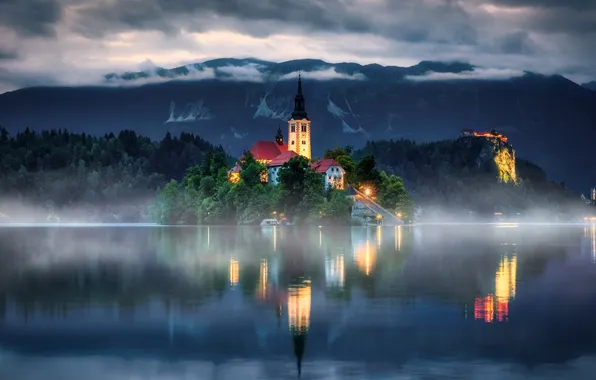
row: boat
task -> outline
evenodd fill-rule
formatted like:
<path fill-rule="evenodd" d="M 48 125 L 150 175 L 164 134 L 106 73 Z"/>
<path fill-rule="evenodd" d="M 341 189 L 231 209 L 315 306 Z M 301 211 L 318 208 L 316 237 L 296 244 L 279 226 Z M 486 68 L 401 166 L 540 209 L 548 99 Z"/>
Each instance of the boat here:
<path fill-rule="evenodd" d="M 282 224 L 276 219 L 265 219 L 259 224 L 262 226 L 274 226 Z"/>

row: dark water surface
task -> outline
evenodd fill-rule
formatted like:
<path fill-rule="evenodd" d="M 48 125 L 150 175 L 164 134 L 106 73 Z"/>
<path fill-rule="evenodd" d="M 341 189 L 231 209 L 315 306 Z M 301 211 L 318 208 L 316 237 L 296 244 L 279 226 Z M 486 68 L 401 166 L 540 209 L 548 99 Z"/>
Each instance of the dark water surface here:
<path fill-rule="evenodd" d="M 545 226 L 487 225 L 365 228 L 209 227 L 0 228 L 0 379 L 292 379 L 300 375 L 305 379 L 596 379 L 596 226 Z"/>

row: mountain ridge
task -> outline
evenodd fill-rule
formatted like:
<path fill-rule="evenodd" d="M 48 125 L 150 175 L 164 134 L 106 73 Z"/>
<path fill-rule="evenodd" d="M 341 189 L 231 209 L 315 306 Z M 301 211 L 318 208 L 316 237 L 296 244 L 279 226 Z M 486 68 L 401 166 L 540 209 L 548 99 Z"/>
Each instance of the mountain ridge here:
<path fill-rule="evenodd" d="M 254 70 L 254 65 L 236 66 L 231 71 L 229 63 L 249 61 L 222 59 L 214 61 L 223 69 L 224 76 L 213 75 L 194 80 L 167 78 L 163 81 L 124 80 L 109 86 L 49 87 L 27 88 L 0 95 L 0 123 L 12 133 L 28 127 L 38 131 L 53 128 L 98 135 L 128 129 L 159 139 L 166 133 L 192 132 L 217 145 L 222 145 L 229 154 L 238 157 L 257 140 L 273 140 L 279 125 L 286 134 L 287 120 L 292 110 L 298 72 L 302 73 L 307 112 L 312 121 L 312 146 L 314 156 L 321 156 L 326 149 L 347 145 L 361 148 L 366 140 L 409 139 L 422 142 L 457 138 L 465 127 L 479 131 L 496 129 L 508 136 L 519 157 L 528 158 L 545 169 L 554 180 L 563 181 L 579 192 L 596 185 L 596 172 L 587 164 L 591 159 L 591 143 L 596 137 L 592 122 L 596 119 L 596 93 L 559 75 L 546 75 L 527 72 L 510 76 L 474 68 L 481 76 L 472 76 L 463 63 L 448 64 L 424 61 L 409 71 L 419 77 L 412 81 L 400 68 L 371 64 L 365 66 L 347 63 L 322 68 L 319 60 L 294 60 L 268 77 Z M 366 66 L 369 70 L 364 81 L 359 75 Z M 429 67 L 443 72 L 429 71 Z"/>
<path fill-rule="evenodd" d="M 130 71 L 119 73 L 114 72 L 104 75 L 104 79 L 108 82 L 119 79 L 128 80 L 147 79 L 153 74 L 166 79 L 173 79 L 187 76 L 196 70 L 203 72 L 207 69 L 219 69 L 233 67 L 243 67 L 252 65 L 264 75 L 274 77 L 302 70 L 306 72 L 328 69 L 339 69 L 341 73 L 346 74 L 362 73 L 369 79 L 376 79 L 375 71 L 382 70 L 389 70 L 401 79 L 408 75 L 421 75 L 429 71 L 441 73 L 458 73 L 474 70 L 478 67 L 468 63 L 459 61 L 422 61 L 415 65 L 404 67 L 390 65 L 386 66 L 374 63 L 364 65 L 352 62 L 342 62 L 332 63 L 319 59 L 300 59 L 277 62 L 267 61 L 254 58 L 218 58 L 201 62 L 189 64 L 168 69 L 156 65 L 152 70 Z"/>

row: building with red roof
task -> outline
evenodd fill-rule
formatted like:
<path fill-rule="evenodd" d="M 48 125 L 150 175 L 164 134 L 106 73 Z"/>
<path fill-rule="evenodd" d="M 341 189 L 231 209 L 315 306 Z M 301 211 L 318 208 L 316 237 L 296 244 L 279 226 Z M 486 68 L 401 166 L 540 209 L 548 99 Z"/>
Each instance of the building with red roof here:
<path fill-rule="evenodd" d="M 344 189 L 344 183 L 345 171 L 338 162 L 333 159 L 322 159 L 324 160 L 319 160 L 311 164 L 311 168 L 316 172 L 320 174 L 324 175 L 325 188 L 329 188 Z"/>
<path fill-rule="evenodd" d="M 291 150 L 284 152 L 279 155 L 271 161 L 268 165 L 268 179 L 270 184 L 277 185 L 278 183 L 278 177 L 277 179 L 279 169 L 287 162 L 292 158 L 299 155 L 295 152 Z"/>
<path fill-rule="evenodd" d="M 267 171 L 263 176 L 262 181 L 277 185 L 277 178 L 279 169 L 292 158 L 299 155 L 311 160 L 311 122 L 307 115 L 302 87 L 301 77 L 298 76 L 298 87 L 294 102 L 294 109 L 288 122 L 288 143 L 285 142 L 280 128 L 278 129 L 275 141 L 257 141 L 249 150 L 257 162 L 267 165 Z M 319 173 L 325 176 L 325 187 L 329 186 L 343 189 L 344 172 L 339 163 L 333 160 L 321 160 L 314 164 L 313 169 Z M 241 166 L 237 163 L 228 173 L 229 180 L 234 183 L 240 180 Z"/>
<path fill-rule="evenodd" d="M 257 141 L 249 150 L 257 161 L 261 163 L 266 165 L 283 152 L 287 152 L 288 148 L 286 143 L 282 141 L 281 145 L 275 141 Z"/>

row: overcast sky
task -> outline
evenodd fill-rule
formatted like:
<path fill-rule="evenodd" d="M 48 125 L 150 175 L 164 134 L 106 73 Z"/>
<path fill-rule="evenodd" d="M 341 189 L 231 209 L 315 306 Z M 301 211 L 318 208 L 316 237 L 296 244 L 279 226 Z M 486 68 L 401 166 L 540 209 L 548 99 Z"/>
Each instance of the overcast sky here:
<path fill-rule="evenodd" d="M 280 61 L 303 58 L 319 58 L 331 62 L 351 61 L 361 63 L 408 66 L 423 60 L 462 60 L 490 68 L 539 71 L 545 73 L 561 73 L 578 82 L 596 80 L 596 0 L 243 0 L 0 0 L 0 92 L 30 85 L 53 83 L 76 84 L 97 82 L 103 73 L 124 70 L 138 70 L 150 64 L 168 67 L 222 57 L 254 57 L 267 60 Z"/>

